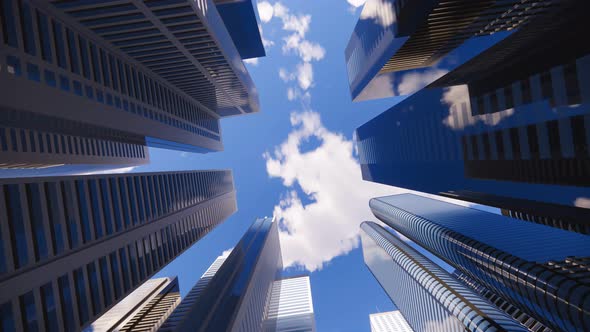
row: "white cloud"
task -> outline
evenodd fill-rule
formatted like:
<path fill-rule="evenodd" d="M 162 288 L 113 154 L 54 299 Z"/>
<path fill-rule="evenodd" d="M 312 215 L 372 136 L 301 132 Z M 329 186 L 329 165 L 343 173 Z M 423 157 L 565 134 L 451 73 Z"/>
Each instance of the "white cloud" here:
<path fill-rule="evenodd" d="M 249 64 L 255 66 L 257 66 L 259 62 L 259 59 L 257 58 L 249 58 L 251 59 L 247 59 L 243 60 L 244 63 Z"/>
<path fill-rule="evenodd" d="M 296 99 L 297 95 L 297 90 L 296 92 L 294 88 L 288 88 L 287 93 L 287 97 L 289 101 L 292 101 Z"/>
<path fill-rule="evenodd" d="M 376 196 L 390 195 L 402 191 L 400 189 L 363 181 L 361 175 L 359 164 L 353 155 L 353 142 L 347 139 L 343 135 L 329 131 L 322 124 L 318 112 L 291 113 L 291 123 L 294 128 L 286 140 L 271 153 L 264 154 L 268 175 L 280 178 L 289 190 L 287 194 L 274 209 L 274 215 L 280 223 L 280 235 L 284 266 L 300 265 L 311 271 L 319 269 L 333 258 L 347 253 L 359 245 L 359 226 L 362 221 L 374 219 L 368 206 L 369 199 Z M 313 151 L 301 152 L 301 144 L 313 138 L 318 139 L 319 145 Z M 296 188 L 300 189 L 312 202 L 308 204 L 304 204 L 298 194 Z"/>
<path fill-rule="evenodd" d="M 284 82 L 288 82 L 294 80 L 295 78 L 295 76 L 287 71 L 286 69 L 281 67 L 280 69 L 279 67 L 279 76 Z"/>
<path fill-rule="evenodd" d="M 310 88 L 312 86 L 313 82 L 313 69 L 312 65 L 308 62 L 304 62 L 297 65 L 296 73 L 299 86 L 302 90 L 306 90 Z"/>
<path fill-rule="evenodd" d="M 274 9 L 272 5 L 268 2 L 266 1 L 261 1 L 263 2 L 258 2 L 257 7 L 260 19 L 263 23 L 265 23 L 269 22 L 272 18 L 274 13 Z"/>
<path fill-rule="evenodd" d="M 318 61 L 324 58 L 325 54 L 325 50 L 320 44 L 309 41 L 301 38 L 298 34 L 294 33 L 284 39 L 284 44 L 282 49 L 285 54 L 291 51 L 296 53 L 303 61 L 308 62 L 313 60 Z"/>
<path fill-rule="evenodd" d="M 266 39 L 264 36 L 263 29 L 261 24 L 258 24 L 259 31 L 263 45 L 263 46 L 265 49 L 269 48 L 274 45 L 274 42 L 271 40 Z"/>
<path fill-rule="evenodd" d="M 448 70 L 434 68 L 421 72 L 410 72 L 403 75 L 399 84 L 397 88 L 399 95 L 404 95 L 411 94 L 421 89 L 447 73 L 448 73 Z"/>
<path fill-rule="evenodd" d="M 361 13 L 360 19 L 372 19 L 375 23 L 380 25 L 385 28 L 389 27 L 396 22 L 396 17 L 392 1 L 382 0 L 371 0 L 366 3 Z M 354 2 L 360 3 L 360 1 L 356 0 L 352 0 Z M 349 0 L 349 4 L 352 1 Z"/>
<path fill-rule="evenodd" d="M 352 6 L 356 8 L 360 7 L 360 6 L 364 5 L 367 0 L 347 0 L 348 3 Z"/>
<path fill-rule="evenodd" d="M 574 205 L 577 207 L 583 208 L 590 209 L 590 198 L 584 197 L 579 197 L 574 201 Z"/>

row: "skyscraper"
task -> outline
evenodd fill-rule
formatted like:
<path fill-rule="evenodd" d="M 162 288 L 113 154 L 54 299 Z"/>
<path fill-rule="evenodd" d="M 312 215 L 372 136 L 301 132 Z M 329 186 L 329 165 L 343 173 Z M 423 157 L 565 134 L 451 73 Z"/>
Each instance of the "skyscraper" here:
<path fill-rule="evenodd" d="M 191 172 L 144 173 L 113 175 L 7 179 L 0 181 L 0 319 L 4 331 L 34 330 L 43 327 L 48 331 L 74 331 L 84 328 L 237 210 L 231 171 L 190 171 Z"/>
<path fill-rule="evenodd" d="M 231 252 L 218 257 L 163 325 L 160 331 L 266 331 L 315 331 L 315 323 L 309 278 L 304 276 L 284 279 L 279 278 L 282 268 L 282 260 L 279 241 L 278 226 L 270 217 L 256 220 Z"/>
<path fill-rule="evenodd" d="M 372 222 L 364 222 L 361 226 L 361 236 L 365 263 L 414 331 L 528 331 L 523 326 L 485 300 L 479 295 L 461 283 L 440 267 L 382 227 Z"/>
<path fill-rule="evenodd" d="M 309 276 L 295 276 L 274 281 L 271 292 L 269 305 L 267 311 L 266 319 L 264 324 L 266 332 L 287 332 L 291 331 L 310 332 L 315 332 L 315 319 L 310 281 Z"/>
<path fill-rule="evenodd" d="M 413 1 L 387 0 L 369 0 L 365 4 L 345 51 L 351 93 L 353 100 L 361 100 L 388 97 L 396 94 L 393 89 L 387 90 L 384 86 L 400 81 L 400 76 L 394 73 L 408 70 L 432 66 L 471 37 L 484 36 L 502 31 L 508 31 L 525 25 L 533 18 L 545 13 L 556 3 L 568 1 L 542 0 L 524 1 L 512 0 L 506 1 L 490 0 L 461 0 L 452 2 L 435 0 Z M 489 44 L 480 39 L 479 41 L 471 41 L 469 54 L 474 55 L 480 52 Z M 468 59 L 455 57 L 453 61 L 456 65 Z"/>
<path fill-rule="evenodd" d="M 180 297 L 178 280 L 175 276 L 174 278 L 158 278 L 148 280 L 127 296 L 89 326 L 85 331 L 89 332 L 126 331 L 156 331 L 180 302 Z"/>
<path fill-rule="evenodd" d="M 110 0 L 90 2 L 15 0 L 0 3 L 1 40 L 0 83 L 3 92 L 0 101 L 0 167 L 45 167 L 63 164 L 135 164 L 147 162 L 146 145 L 198 152 L 218 151 L 222 149 L 219 121 L 222 117 L 257 112 L 259 108 L 257 91 L 241 59 L 265 55 L 251 1 L 142 1 L 138 0 L 118 1 Z"/>
<path fill-rule="evenodd" d="M 374 216 L 451 265 L 458 270 L 548 327 L 556 330 L 573 331 L 587 330 L 590 326 L 590 291 L 588 261 L 590 254 L 590 244 L 588 236 L 558 229 L 409 194 L 371 199 L 370 204 Z"/>
<path fill-rule="evenodd" d="M 371 332 L 414 332 L 408 324 L 399 310 L 373 314 L 369 315 L 370 319 Z"/>
<path fill-rule="evenodd" d="M 583 15 L 589 8 L 588 2 L 574 1 L 557 1 L 541 14 L 530 18 L 529 22 L 496 44 L 357 129 L 356 134 L 364 179 L 432 194 L 456 194 L 455 198 L 470 200 L 474 196 L 479 203 L 519 212 L 513 207 L 527 200 L 544 211 L 538 218 L 554 218 L 564 212 L 574 217 L 559 220 L 569 224 L 558 228 L 584 231 L 585 218 L 590 184 L 590 85 L 586 83 L 590 78 L 590 46 L 568 37 L 590 30 L 589 22 Z"/>

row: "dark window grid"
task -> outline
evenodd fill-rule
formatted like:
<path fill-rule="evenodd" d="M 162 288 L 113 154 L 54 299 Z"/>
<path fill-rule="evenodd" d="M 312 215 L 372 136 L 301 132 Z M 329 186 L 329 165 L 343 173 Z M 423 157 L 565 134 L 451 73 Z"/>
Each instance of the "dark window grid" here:
<path fill-rule="evenodd" d="M 30 6 L 28 2 L 22 1 L 17 1 L 17 6 L 19 13 L 19 17 L 17 18 L 20 24 L 20 29 L 23 46 L 25 52 L 35 57 L 37 48 L 36 43 L 35 28 L 33 24 L 33 13 Z"/>
<path fill-rule="evenodd" d="M 550 71 L 548 71 L 540 74 L 541 93 L 544 99 L 548 100 L 551 106 L 555 106 L 555 101 L 553 89 L 553 83 L 552 76 Z"/>
<path fill-rule="evenodd" d="M 526 127 L 530 157 L 531 160 L 540 159 L 540 151 L 537 126 L 533 124 Z"/>
<path fill-rule="evenodd" d="M 547 122 L 547 132 L 549 139 L 549 143 L 551 154 L 552 159 L 558 159 L 563 157 L 561 149 L 559 126 L 558 120 L 554 120 Z"/>
<path fill-rule="evenodd" d="M 532 102 L 532 90 L 530 81 L 530 77 L 520 81 L 521 94 L 521 98 L 522 104 L 528 104 Z"/>
<path fill-rule="evenodd" d="M 97 48 L 92 42 L 89 42 L 89 49 L 90 61 L 92 68 L 93 77 L 95 82 L 99 84 L 102 84 L 102 78 L 100 68 L 101 68 L 100 61 L 98 53 Z"/>
<path fill-rule="evenodd" d="M 102 294 L 103 302 L 106 307 L 110 306 L 114 297 L 114 290 L 112 286 L 111 278 L 111 274 L 110 267 L 105 256 L 98 259 L 101 277 L 102 289 Z"/>
<path fill-rule="evenodd" d="M 140 281 L 139 277 L 138 272 L 137 252 L 135 244 L 132 244 L 127 246 L 129 258 L 131 282 L 133 286 L 137 285 Z"/>
<path fill-rule="evenodd" d="M 92 213 L 91 214 L 93 218 L 94 226 L 95 238 L 97 239 L 102 238 L 104 234 L 103 230 L 107 229 L 107 233 L 112 234 L 112 225 L 108 226 L 104 225 L 105 221 L 106 221 L 102 214 L 103 208 L 102 196 L 100 190 L 99 186 L 96 179 L 92 179 L 88 181 L 88 190 L 91 196 L 89 197 L 91 205 L 90 205 Z"/>
<path fill-rule="evenodd" d="M 74 283 L 76 292 L 77 302 L 78 317 L 80 318 L 80 324 L 83 325 L 90 320 L 90 311 L 87 292 L 86 283 L 86 277 L 83 268 L 79 268 L 74 271 Z"/>
<path fill-rule="evenodd" d="M 120 248 L 118 251 L 119 256 L 119 260 L 121 264 L 121 269 L 122 273 L 121 273 L 123 281 L 123 288 L 125 293 L 129 291 L 131 287 L 131 282 L 130 277 L 131 279 L 130 273 L 131 275 L 128 258 L 127 260 L 126 248 L 124 247 L 125 248 Z"/>
<path fill-rule="evenodd" d="M 123 219 L 125 223 L 125 229 L 131 227 L 132 223 L 132 217 L 130 209 L 130 204 L 134 203 L 129 201 L 128 188 L 124 177 L 118 178 L 118 183 L 120 194 L 121 201 L 122 205 Z"/>
<path fill-rule="evenodd" d="M 35 257 L 35 261 L 46 259 L 49 255 L 48 243 L 46 235 L 44 221 L 47 215 L 44 206 L 42 198 L 43 194 L 41 191 L 41 187 L 37 184 L 26 184 L 26 191 L 28 211 L 30 222 L 30 227 L 33 232 L 33 242 Z"/>
<path fill-rule="evenodd" d="M 3 39 L 5 44 L 16 48 L 19 44 L 19 37 L 17 31 L 17 17 L 14 5 L 15 2 L 11 0 L 4 0 L 0 2 L 0 13 L 2 16 L 0 21 L 2 24 Z"/>
<path fill-rule="evenodd" d="M 112 275 L 112 277 L 115 293 L 115 299 L 119 300 L 122 297 L 123 293 L 122 287 L 121 270 L 117 256 L 116 252 L 113 252 L 109 254 L 109 258 Z"/>
<path fill-rule="evenodd" d="M 102 209 L 105 225 L 106 234 L 110 235 L 121 230 L 120 216 L 113 215 L 120 213 L 120 206 L 117 201 L 116 209 L 113 201 L 119 197 L 111 196 L 111 189 L 107 180 L 105 179 L 100 179 L 99 182 L 101 199 L 100 204 L 102 205 Z"/>
<path fill-rule="evenodd" d="M 143 240 L 141 239 L 140 239 L 135 242 L 135 246 L 137 250 L 137 257 L 139 276 L 139 280 L 142 281 L 145 279 L 146 275 L 145 263 L 144 258 Z"/>
<path fill-rule="evenodd" d="M 590 128 L 586 126 L 590 125 L 590 117 L 586 115 L 579 115 L 571 118 L 572 134 L 574 146 L 574 154 L 576 158 L 582 159 L 586 159 L 586 160 L 590 158 L 589 144 L 590 138 Z"/>
<path fill-rule="evenodd" d="M 565 83 L 565 87 L 567 99 L 567 103 L 570 105 L 573 105 L 581 103 L 581 94 L 579 82 L 577 62 L 574 61 L 563 66 L 563 74 Z"/>
<path fill-rule="evenodd" d="M 121 89 L 121 93 L 124 95 L 128 95 L 127 82 L 125 67 L 124 63 L 119 59 L 116 60 L 117 64 L 118 75 L 119 81 L 119 85 Z"/>
<path fill-rule="evenodd" d="M 76 212 L 77 201 L 73 191 L 72 184 L 69 182 L 61 181 L 61 186 L 63 209 L 67 227 L 67 236 L 69 248 L 73 249 L 78 247 L 80 242 L 80 236 L 78 222 L 76 218 L 77 210 Z"/>
<path fill-rule="evenodd" d="M 151 275 L 154 271 L 154 268 L 152 264 L 152 253 L 151 255 L 152 250 L 151 249 L 149 235 L 145 237 L 144 237 L 142 241 L 143 242 L 144 250 L 144 254 L 146 266 L 147 275 Z"/>
<path fill-rule="evenodd" d="M 150 234 L 149 239 L 151 247 L 151 252 L 152 262 L 153 272 L 157 271 L 159 267 L 158 251 L 156 237 L 155 238 L 155 233 L 151 233 L 153 234 Z"/>
<path fill-rule="evenodd" d="M 20 196 L 22 188 L 21 188 L 16 184 L 4 185 L 5 204 L 7 208 L 6 212 L 8 221 L 8 227 L 10 235 L 14 266 L 15 270 L 26 266 L 29 262 L 29 250 L 32 246 L 27 236 L 31 232 L 27 232 L 25 220 L 25 207 L 23 207 L 23 201 Z"/>
<path fill-rule="evenodd" d="M 129 199 L 130 210 L 132 219 L 132 223 L 134 226 L 140 223 L 140 220 L 138 210 L 138 203 L 136 195 L 136 192 L 133 179 L 132 177 L 127 177 L 125 183 L 126 181 L 127 187 L 127 191 Z"/>
<path fill-rule="evenodd" d="M 166 233 L 165 229 L 162 229 L 161 228 L 159 237 L 162 244 L 162 257 L 164 264 L 169 261 L 169 250 L 168 246 L 169 244 L 167 241 Z"/>
<path fill-rule="evenodd" d="M 59 330 L 58 310 L 57 305 L 58 305 L 53 288 L 51 281 L 50 283 L 44 285 L 40 287 L 41 304 L 41 308 L 45 317 L 44 321 L 45 330 L 49 332 L 58 332 Z"/>
<path fill-rule="evenodd" d="M 145 176 L 139 176 L 135 178 L 136 184 L 136 188 L 138 188 L 141 195 L 141 197 L 143 212 L 143 216 L 144 222 L 152 221 L 151 207 L 153 204 L 152 200 L 151 200 L 146 178 Z"/>
<path fill-rule="evenodd" d="M 79 75 L 80 73 L 80 66 L 79 59 L 80 57 L 78 53 L 79 48 L 76 44 L 76 36 L 74 32 L 70 29 L 66 27 L 66 42 L 68 50 L 69 60 L 71 73 L 72 72 Z"/>
<path fill-rule="evenodd" d="M 113 55 L 112 54 L 108 54 L 108 58 L 110 73 L 111 81 L 113 90 L 118 91 L 119 91 L 119 75 L 117 72 L 117 67 L 115 59 Z"/>
<path fill-rule="evenodd" d="M 103 79 L 103 83 L 105 87 L 110 88 L 110 75 L 109 73 L 107 55 L 104 49 L 100 48 L 102 49 L 99 49 L 99 55 L 101 64 L 100 71 L 101 69 Z"/>
<path fill-rule="evenodd" d="M 62 317 L 64 325 L 66 331 L 77 331 L 77 318 L 76 311 L 74 305 L 74 294 L 72 288 L 72 282 L 68 275 L 64 275 L 58 279 L 59 292 L 61 307 Z"/>
<path fill-rule="evenodd" d="M 96 267 L 94 261 L 86 265 L 87 272 L 89 284 L 89 288 L 91 297 L 91 302 L 92 312 L 93 316 L 98 315 L 103 306 L 102 307 L 101 299 L 99 279 Z"/>
<path fill-rule="evenodd" d="M 135 197 L 137 201 L 137 207 L 139 219 L 139 224 L 143 224 L 143 223 L 147 222 L 146 215 L 146 199 L 143 194 L 142 183 L 141 185 L 140 177 L 138 176 L 133 176 L 132 179 L 134 187 Z"/>
<path fill-rule="evenodd" d="M 82 235 L 83 243 L 87 243 L 95 239 L 94 230 L 92 226 L 93 223 L 92 216 L 90 212 L 90 206 L 88 196 L 87 187 L 85 181 L 81 180 L 76 180 L 76 188 L 78 200 L 78 204 L 79 208 L 78 210 L 81 224 L 82 224 Z"/>
<path fill-rule="evenodd" d="M 62 24 L 56 21 L 52 21 L 52 28 L 54 40 L 54 44 L 56 48 L 56 54 L 57 62 L 58 66 L 68 71 L 67 60 L 66 46 L 65 39 L 65 35 Z"/>

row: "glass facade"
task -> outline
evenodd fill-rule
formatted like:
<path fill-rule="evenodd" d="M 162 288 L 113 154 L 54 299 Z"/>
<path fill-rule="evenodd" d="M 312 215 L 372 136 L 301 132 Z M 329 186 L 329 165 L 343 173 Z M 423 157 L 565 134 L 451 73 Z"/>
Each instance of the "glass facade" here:
<path fill-rule="evenodd" d="M 588 271 L 584 270 L 585 262 L 590 255 L 590 244 L 585 235 L 536 224 L 409 194 L 371 199 L 370 206 L 376 217 L 479 283 L 508 301 L 548 327 L 556 330 L 573 331 L 586 330 L 590 321 L 589 305 L 590 297 L 590 287 L 587 282 Z"/>
<path fill-rule="evenodd" d="M 168 331 L 182 331 L 186 330 L 203 331 L 258 331 L 262 330 L 273 282 L 282 270 L 282 263 L 278 233 L 278 225 L 269 218 L 256 220 L 208 282 L 204 289 L 202 283 L 198 283 L 195 287 L 199 290 L 190 297 L 189 303 L 180 305 L 181 314 L 173 314 L 163 327 Z"/>
<path fill-rule="evenodd" d="M 10 308 L 16 303 L 11 299 L 19 298 L 21 305 L 28 304 L 32 298 L 35 302 L 30 308 L 53 307 L 42 316 L 29 311 L 11 309 L 21 317 L 14 317 L 16 331 L 22 328 L 21 322 L 54 327 L 58 316 L 59 330 L 74 331 L 84 327 L 197 241 L 237 209 L 231 171 L 194 171 L 184 172 L 64 177 L 7 179 L 0 181 L 0 209 L 10 223 L 0 225 L 2 243 L 0 294 L 0 305 Z M 52 216 L 48 218 L 36 219 L 39 216 Z M 60 297 L 59 301 L 54 300 L 57 293 Z M 134 222 L 123 223 L 127 219 Z"/>
<path fill-rule="evenodd" d="M 364 222 L 361 226 L 361 236 L 365 263 L 412 328 L 416 331 L 526 331 L 528 330 L 509 316 L 496 308 L 479 295 L 460 283 L 447 272 L 380 226 L 371 222 Z"/>

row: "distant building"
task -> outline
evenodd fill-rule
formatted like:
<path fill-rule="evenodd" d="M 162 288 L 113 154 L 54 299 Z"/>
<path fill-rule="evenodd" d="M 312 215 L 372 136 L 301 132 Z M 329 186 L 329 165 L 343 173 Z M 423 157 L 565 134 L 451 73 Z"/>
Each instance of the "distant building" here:
<path fill-rule="evenodd" d="M 368 317 L 370 317 L 371 332 L 414 332 L 408 324 L 399 310 L 394 311 L 372 314 Z"/>
<path fill-rule="evenodd" d="M 250 0 L 234 1 L 117 1 L 111 0 L 87 2 L 4 0 L 0 12 L 3 33 L 0 39 L 0 84 L 2 91 L 0 104 L 0 168 L 36 168 L 70 164 L 97 164 L 136 165 L 148 162 L 147 146 L 159 147 L 204 153 L 223 149 L 219 121 L 221 117 L 259 112 L 258 92 L 241 60 L 265 55 L 253 6 Z"/>
<path fill-rule="evenodd" d="M 485 300 L 479 295 L 461 283 L 440 267 L 382 227 L 372 222 L 364 222 L 361 226 L 361 235 L 364 260 L 367 266 L 411 327 L 415 331 L 454 331 L 458 332 L 469 331 L 528 331 L 523 326 Z"/>
<path fill-rule="evenodd" d="M 589 330 L 590 326 L 590 286 L 587 281 L 590 276 L 589 268 L 590 246 L 587 235 L 580 234 L 481 211 L 410 194 L 403 194 L 371 199 L 370 206 L 376 217 L 400 233 L 440 258 L 476 282 L 551 329 L 567 331 Z"/>
<path fill-rule="evenodd" d="M 3 331 L 32 331 L 44 328 L 48 331 L 77 331 L 85 328 L 237 210 L 232 172 L 222 170 L 62 177 L 5 179 L 0 180 L 0 293 L 0 319 Z"/>
<path fill-rule="evenodd" d="M 315 332 L 315 324 L 309 277 L 300 277 L 281 279 L 279 277 L 282 270 L 282 261 L 278 233 L 278 226 L 270 217 L 256 220 L 231 252 L 217 258 L 164 324 L 160 331 L 241 331 L 245 332 L 256 331 L 304 331 Z"/>
<path fill-rule="evenodd" d="M 271 295 L 265 323 L 265 332 L 287 332 L 291 331 L 306 332 L 315 332 L 315 318 L 312 299 L 312 295 L 309 276 L 297 276 L 274 281 L 273 283 Z"/>
<path fill-rule="evenodd" d="M 85 330 L 89 332 L 114 331 L 132 331 L 136 332 L 149 331 L 156 331 L 180 302 L 180 297 L 178 280 L 175 276 L 174 278 L 164 278 L 150 279 L 136 289 L 94 322 Z"/>
<path fill-rule="evenodd" d="M 548 0 L 521 1 L 517 0 L 504 1 L 494 0 L 464 0 L 451 3 L 435 0 L 411 1 L 387 0 L 369 0 L 365 4 L 348 44 L 345 53 L 348 72 L 350 89 L 353 101 L 387 97 L 394 95 L 393 91 L 386 92 L 386 86 L 395 82 L 399 77 L 392 73 L 408 70 L 433 66 L 443 57 L 472 37 L 489 35 L 501 31 L 508 31 L 527 24 L 531 19 L 547 12 L 556 1 Z M 477 41 L 470 46 L 483 51 Z M 475 49 L 473 54 L 479 53 Z"/>

